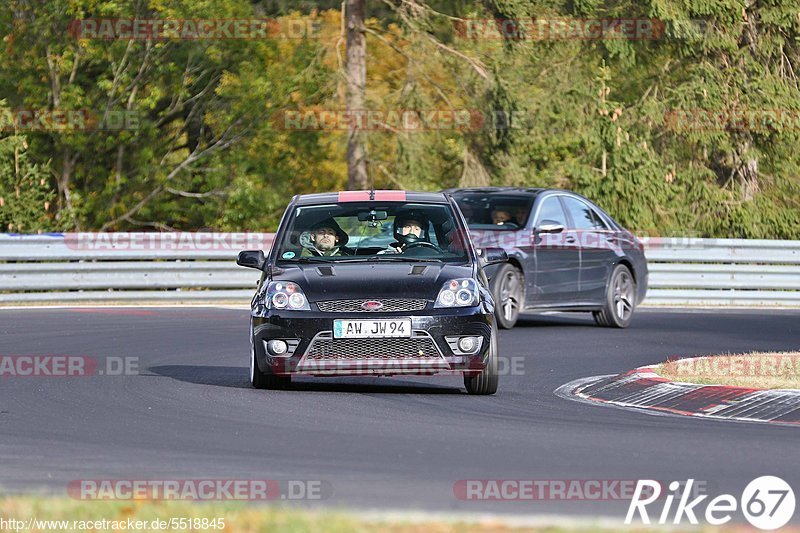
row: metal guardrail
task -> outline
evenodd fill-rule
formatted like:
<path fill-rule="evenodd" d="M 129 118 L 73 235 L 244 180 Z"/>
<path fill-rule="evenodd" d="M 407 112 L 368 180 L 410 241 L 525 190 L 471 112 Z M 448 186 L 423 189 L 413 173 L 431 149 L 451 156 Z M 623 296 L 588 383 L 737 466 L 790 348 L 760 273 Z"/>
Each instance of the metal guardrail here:
<path fill-rule="evenodd" d="M 243 249 L 270 249 L 275 234 L 262 233 L 133 233 L 21 235 L 0 234 L 0 304 L 39 302 L 60 303 L 111 301 L 134 302 L 150 301 L 191 302 L 230 302 L 247 303 L 252 297 L 259 274 L 255 271 L 235 265 L 236 254 Z"/>
<path fill-rule="evenodd" d="M 274 235 L 265 233 L 181 233 L 121 233 L 109 234 L 0 235 L 0 304 L 36 302 L 65 303 L 107 301 L 233 302 L 246 303 L 250 299 L 259 276 L 257 272 L 234 265 L 236 255 L 240 249 L 270 249 Z M 754 306 L 800 306 L 800 241 L 670 238 L 644 238 L 650 271 L 649 290 L 645 303 L 653 305 Z"/>
<path fill-rule="evenodd" d="M 644 239 L 650 274 L 649 291 L 644 303 L 653 305 L 740 306 L 800 306 L 800 241 L 752 240 L 732 239 L 651 238 Z"/>

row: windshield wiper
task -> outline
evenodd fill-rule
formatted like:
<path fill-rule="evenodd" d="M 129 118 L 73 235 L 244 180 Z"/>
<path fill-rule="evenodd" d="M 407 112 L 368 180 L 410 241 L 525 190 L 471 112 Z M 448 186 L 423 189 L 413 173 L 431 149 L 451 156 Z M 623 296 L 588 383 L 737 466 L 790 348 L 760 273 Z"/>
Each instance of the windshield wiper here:
<path fill-rule="evenodd" d="M 324 259 L 321 257 L 302 257 L 297 259 L 296 262 L 303 263 L 323 263 L 327 264 L 332 265 L 343 263 L 366 262 L 370 261 L 372 259 L 369 257 L 349 257 L 344 259 L 338 258 L 339 256 L 335 259 Z"/>
<path fill-rule="evenodd" d="M 407 257 L 395 255 L 378 255 L 369 257 L 369 261 L 383 261 L 406 262 L 427 262 L 440 263 L 445 262 L 441 259 L 429 258 L 423 258 Z"/>
<path fill-rule="evenodd" d="M 353 257 L 342 259 L 324 259 L 320 257 L 302 257 L 291 262 L 300 263 L 323 263 L 333 265 L 343 263 L 374 262 L 423 262 L 440 263 L 445 262 L 441 259 L 427 258 L 422 258 L 406 257 L 394 255 L 376 255 L 372 256 Z"/>

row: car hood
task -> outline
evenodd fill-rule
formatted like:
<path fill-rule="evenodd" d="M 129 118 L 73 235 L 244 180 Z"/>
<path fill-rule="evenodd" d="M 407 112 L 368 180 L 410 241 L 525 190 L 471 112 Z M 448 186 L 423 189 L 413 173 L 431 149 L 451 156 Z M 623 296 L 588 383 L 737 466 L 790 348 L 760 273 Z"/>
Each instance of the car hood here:
<path fill-rule="evenodd" d="M 450 279 L 472 277 L 472 267 L 466 263 L 457 264 L 437 263 L 333 263 L 329 265 L 314 264 L 294 265 L 282 265 L 273 270 L 272 279 L 276 281 L 292 281 L 299 284 L 310 302 L 329 300 L 385 297 L 435 299 L 443 284 Z"/>

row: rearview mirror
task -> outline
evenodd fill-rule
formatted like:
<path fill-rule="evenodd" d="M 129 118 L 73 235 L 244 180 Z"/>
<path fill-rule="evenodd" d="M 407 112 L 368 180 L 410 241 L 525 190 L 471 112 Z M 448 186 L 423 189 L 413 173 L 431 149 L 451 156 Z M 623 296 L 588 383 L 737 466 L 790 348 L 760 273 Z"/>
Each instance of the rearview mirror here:
<path fill-rule="evenodd" d="M 265 263 L 265 256 L 263 250 L 247 250 L 239 252 L 237 259 L 237 264 L 244 267 L 253 268 L 261 270 Z"/>
<path fill-rule="evenodd" d="M 549 224 L 543 224 L 536 228 L 536 233 L 551 234 L 555 234 L 563 232 L 565 228 L 562 224 L 547 223 Z"/>
<path fill-rule="evenodd" d="M 508 261 L 508 256 L 506 252 L 503 248 L 491 247 L 481 249 L 477 250 L 479 256 L 483 262 L 484 266 Z"/>
<path fill-rule="evenodd" d="M 368 212 L 358 212 L 358 220 L 362 222 L 369 221 L 387 220 L 389 214 L 385 211 L 380 211 L 372 210 Z"/>

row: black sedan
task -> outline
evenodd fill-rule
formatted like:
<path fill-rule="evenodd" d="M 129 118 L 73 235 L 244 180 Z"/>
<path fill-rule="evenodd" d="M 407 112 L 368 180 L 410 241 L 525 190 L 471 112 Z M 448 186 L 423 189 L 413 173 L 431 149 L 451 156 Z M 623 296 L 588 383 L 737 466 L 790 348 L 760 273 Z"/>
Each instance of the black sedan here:
<path fill-rule="evenodd" d="M 493 299 L 483 267 L 508 260 L 503 249 L 482 249 L 480 257 L 468 239 L 469 232 L 453 199 L 443 194 L 396 191 L 351 191 L 295 196 L 285 211 L 268 257 L 260 250 L 240 252 L 237 264 L 264 271 L 251 306 L 251 333 L 250 378 L 255 388 L 286 388 L 297 374 L 319 376 L 463 373 L 466 390 L 471 394 L 495 394 L 498 384 L 497 332 Z"/>
<path fill-rule="evenodd" d="M 475 247 L 501 247 L 507 251 L 510 261 L 487 271 L 497 306 L 496 310 L 498 325 L 503 328 L 513 328 L 521 312 L 554 311 L 590 311 L 600 326 L 624 328 L 630 324 L 636 307 L 645 297 L 648 284 L 648 269 L 641 242 L 590 200 L 576 193 L 564 190 L 529 188 L 492 187 L 445 190 L 456 200 L 468 223 Z"/>

